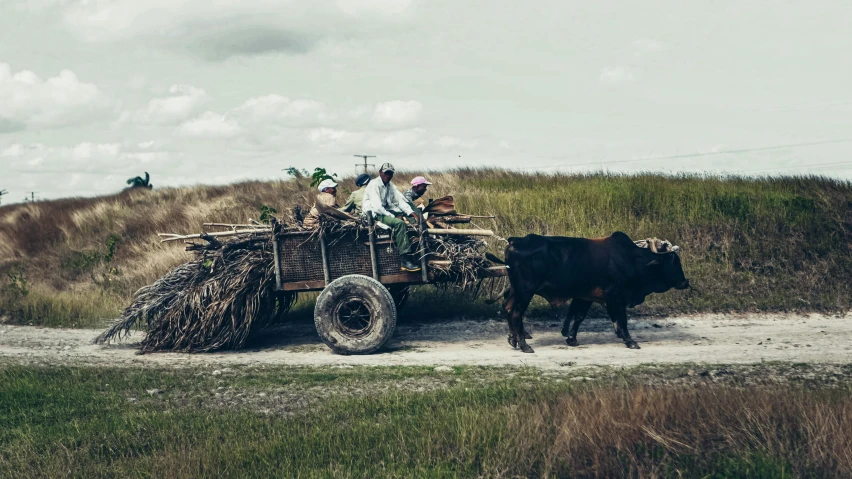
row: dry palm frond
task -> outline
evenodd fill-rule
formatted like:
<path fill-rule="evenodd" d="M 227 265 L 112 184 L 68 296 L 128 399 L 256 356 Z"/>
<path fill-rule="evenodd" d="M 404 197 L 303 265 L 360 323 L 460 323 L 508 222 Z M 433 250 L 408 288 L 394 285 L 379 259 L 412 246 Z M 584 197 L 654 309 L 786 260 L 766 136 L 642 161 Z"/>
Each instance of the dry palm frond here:
<path fill-rule="evenodd" d="M 486 242 L 479 237 L 457 235 L 447 236 L 429 235 L 427 239 L 427 260 L 448 260 L 450 263 L 433 263 L 429 268 L 449 280 L 438 284 L 456 287 L 463 290 L 473 288 L 479 284 L 479 270 L 492 264 L 483 256 L 488 246 Z"/>
<path fill-rule="evenodd" d="M 276 293 L 274 287 L 273 255 L 268 236 L 261 235 L 247 239 L 238 239 L 227 243 L 211 242 L 198 258 L 179 266 L 158 281 L 137 291 L 131 303 L 123 312 L 118 321 L 96 339 L 97 344 L 121 338 L 144 321 L 147 333 L 140 346 L 140 353 L 159 351 L 203 352 L 221 349 L 236 349 L 242 347 L 250 336 L 283 316 L 295 301 L 296 295 Z M 193 250 L 203 249 L 196 246 Z"/>

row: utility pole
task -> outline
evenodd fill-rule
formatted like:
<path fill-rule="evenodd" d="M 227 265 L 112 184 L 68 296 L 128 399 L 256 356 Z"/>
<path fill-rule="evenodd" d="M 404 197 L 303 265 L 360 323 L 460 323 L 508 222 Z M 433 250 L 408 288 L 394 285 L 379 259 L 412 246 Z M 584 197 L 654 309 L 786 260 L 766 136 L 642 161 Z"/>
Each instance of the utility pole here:
<path fill-rule="evenodd" d="M 375 164 L 367 164 L 368 158 L 374 158 L 377 156 L 373 155 L 353 155 L 353 156 L 361 158 L 364 160 L 363 165 L 361 164 L 356 164 L 356 168 L 358 166 L 363 166 L 363 172 L 364 174 L 368 174 L 368 166 L 375 166 Z"/>
<path fill-rule="evenodd" d="M 8 194 L 8 191 L 4 189 L 2 190 L 0 190 L 0 204 L 2 204 L 2 198 L 3 196 Z"/>
<path fill-rule="evenodd" d="M 35 202 L 35 198 L 34 196 L 35 192 L 31 192 L 31 195 L 28 199 L 25 195 L 24 202 Z"/>

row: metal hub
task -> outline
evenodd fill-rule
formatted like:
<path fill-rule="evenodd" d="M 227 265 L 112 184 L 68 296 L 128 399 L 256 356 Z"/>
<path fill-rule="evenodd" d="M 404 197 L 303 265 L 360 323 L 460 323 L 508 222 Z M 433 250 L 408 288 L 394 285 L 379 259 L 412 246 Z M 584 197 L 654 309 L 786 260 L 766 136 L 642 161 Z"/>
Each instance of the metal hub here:
<path fill-rule="evenodd" d="M 341 302 L 337 309 L 337 313 L 335 319 L 340 331 L 346 335 L 352 337 L 358 337 L 366 335 L 372 327 L 372 313 L 368 305 L 359 298 L 351 298 Z"/>

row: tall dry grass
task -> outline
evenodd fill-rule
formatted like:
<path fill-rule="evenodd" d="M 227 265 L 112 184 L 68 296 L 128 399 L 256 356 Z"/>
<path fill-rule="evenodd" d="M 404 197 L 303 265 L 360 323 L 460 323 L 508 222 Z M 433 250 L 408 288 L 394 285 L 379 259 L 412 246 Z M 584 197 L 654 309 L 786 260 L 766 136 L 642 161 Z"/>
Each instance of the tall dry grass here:
<path fill-rule="evenodd" d="M 696 290 L 655 295 L 637 311 L 647 313 L 747 310 L 793 310 L 806 311 L 849 310 L 852 298 L 852 183 L 817 177 L 794 177 L 747 179 L 734 177 L 587 174 L 583 175 L 524 174 L 498 169 L 463 169 L 428 174 L 433 183 L 428 198 L 454 194 L 459 210 L 467 213 L 497 215 L 496 221 L 481 221 L 479 226 L 492 228 L 503 237 L 533 233 L 593 237 L 622 231 L 635 238 L 655 236 L 669 239 L 682 247 L 683 265 Z M 0 316 L 15 316 L 29 322 L 46 321 L 23 311 L 20 295 L 9 294 L 9 272 L 17 271 L 48 302 L 54 293 L 105 295 L 126 302 L 135 289 L 150 283 L 187 258 L 180 245 L 158 243 L 156 232 L 197 232 L 204 221 L 242 222 L 259 214 L 260 205 L 270 205 L 284 215 L 297 203 L 307 207 L 315 193 L 304 180 L 247 182 L 230 185 L 127 191 L 107 197 L 70 199 L 0 207 L 0 297 Z M 407 312 L 424 318 L 462 313 L 470 315 L 496 314 L 496 309 L 465 301 L 433 301 L 422 288 Z M 340 200 L 344 200 L 353 186 L 350 178 L 341 181 Z M 402 189 L 405 178 L 416 174 L 401 172 L 397 183 Z M 111 255 L 107 245 L 111 237 L 119 238 Z M 64 306 L 56 314 L 67 314 Z"/>

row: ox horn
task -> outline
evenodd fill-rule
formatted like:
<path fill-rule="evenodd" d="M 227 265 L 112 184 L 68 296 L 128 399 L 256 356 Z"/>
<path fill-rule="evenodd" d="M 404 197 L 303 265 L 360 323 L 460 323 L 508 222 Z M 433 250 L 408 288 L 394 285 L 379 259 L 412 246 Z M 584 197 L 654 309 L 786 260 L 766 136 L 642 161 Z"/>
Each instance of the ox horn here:
<path fill-rule="evenodd" d="M 656 242 L 656 238 L 650 238 L 647 240 L 649 248 L 653 253 L 658 253 Z"/>

